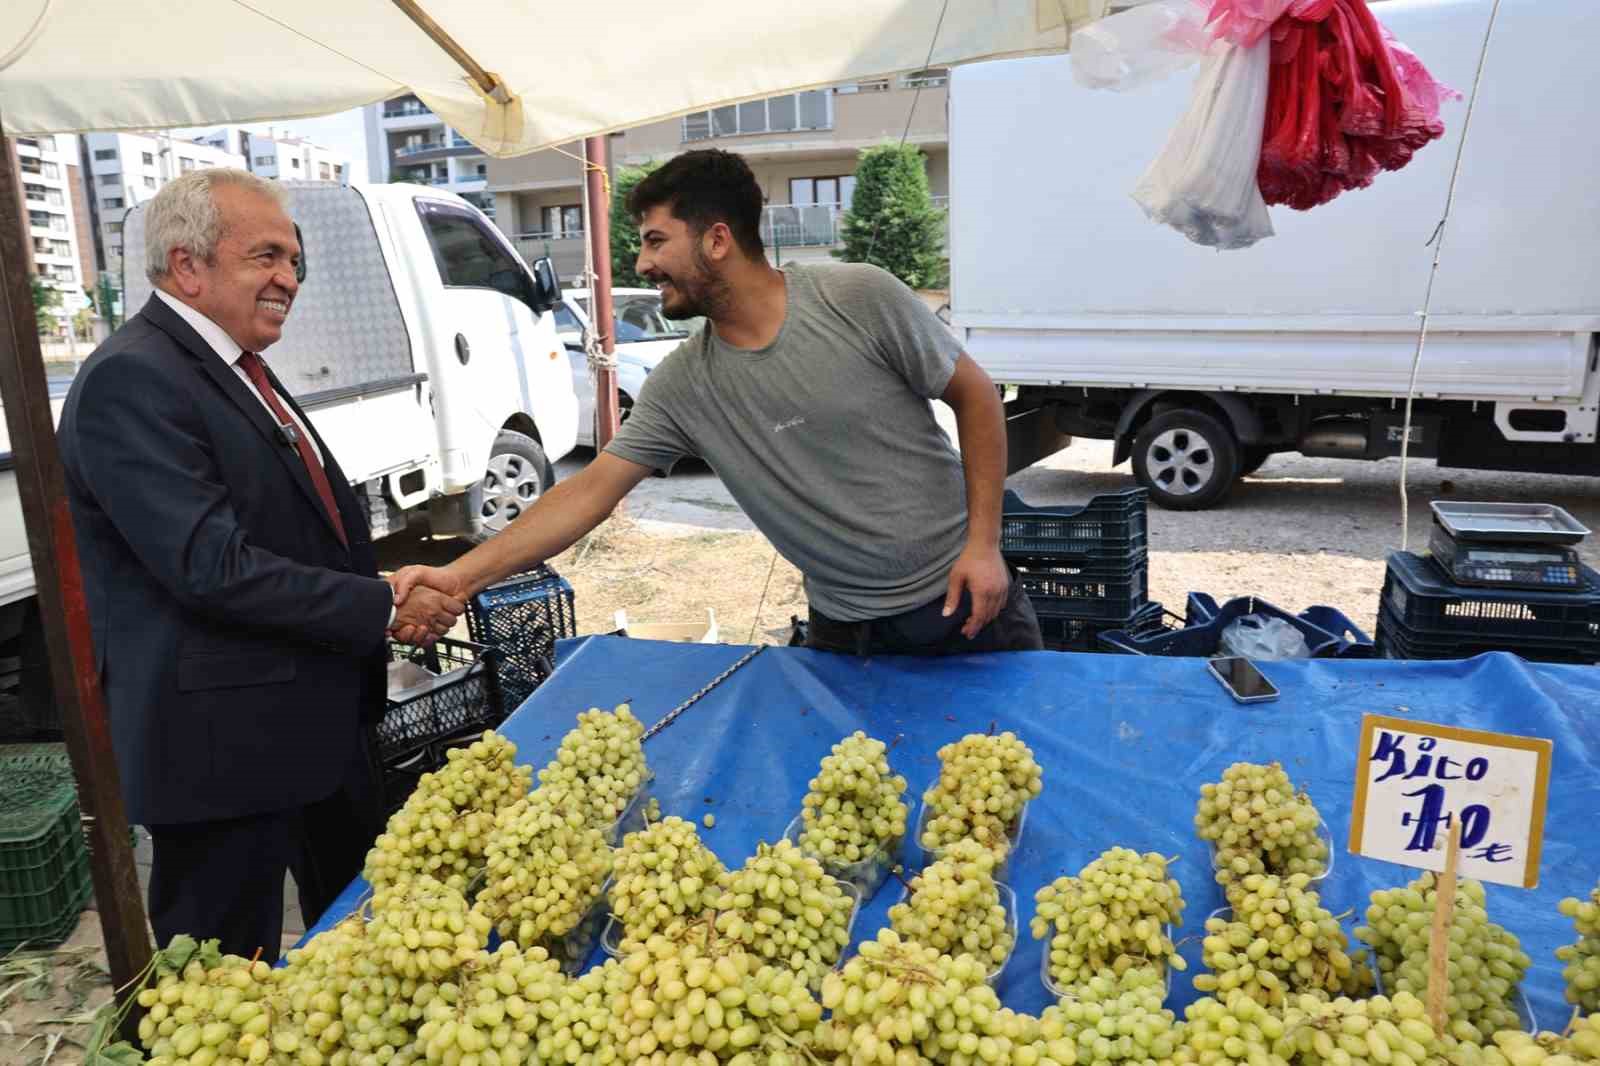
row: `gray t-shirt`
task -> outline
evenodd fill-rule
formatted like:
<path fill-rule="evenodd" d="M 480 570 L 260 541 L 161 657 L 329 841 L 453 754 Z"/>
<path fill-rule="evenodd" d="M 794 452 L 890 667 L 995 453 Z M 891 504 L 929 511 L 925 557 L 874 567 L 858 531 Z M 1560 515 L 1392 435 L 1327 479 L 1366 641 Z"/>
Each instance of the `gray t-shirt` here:
<path fill-rule="evenodd" d="M 888 272 L 864 264 L 788 264 L 786 320 L 771 345 L 751 352 L 719 341 L 709 323 L 653 369 L 629 417 L 606 451 L 635 463 L 666 472 L 683 456 L 700 456 L 717 472 L 748 517 L 803 574 L 810 605 L 835 620 L 852 621 L 889 616 L 927 603 L 944 594 L 950 569 L 965 544 L 967 514 L 961 459 L 935 420 L 929 400 L 943 394 L 961 351 L 956 339 L 918 297 Z"/>

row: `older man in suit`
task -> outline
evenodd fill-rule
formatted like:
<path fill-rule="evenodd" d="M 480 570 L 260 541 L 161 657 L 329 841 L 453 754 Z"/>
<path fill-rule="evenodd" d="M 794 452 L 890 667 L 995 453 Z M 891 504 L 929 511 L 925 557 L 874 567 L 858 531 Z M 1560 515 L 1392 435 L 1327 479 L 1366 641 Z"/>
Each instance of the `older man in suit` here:
<path fill-rule="evenodd" d="M 241 171 L 213 169 L 187 174 L 162 189 L 146 208 L 146 271 L 157 290 L 147 304 L 90 357 L 74 382 L 61 418 L 60 439 L 97 653 L 128 814 L 153 836 L 150 917 L 161 943 L 178 933 L 220 938 L 224 951 L 276 960 L 281 946 L 284 875 L 291 870 L 309 923 L 359 869 L 378 826 L 377 789 L 362 728 L 384 709 L 385 632 L 441 634 L 463 608 L 445 595 L 395 609 L 390 585 L 378 576 L 366 519 L 335 458 L 260 356 L 278 339 L 298 293 L 301 250 L 279 186 Z"/>

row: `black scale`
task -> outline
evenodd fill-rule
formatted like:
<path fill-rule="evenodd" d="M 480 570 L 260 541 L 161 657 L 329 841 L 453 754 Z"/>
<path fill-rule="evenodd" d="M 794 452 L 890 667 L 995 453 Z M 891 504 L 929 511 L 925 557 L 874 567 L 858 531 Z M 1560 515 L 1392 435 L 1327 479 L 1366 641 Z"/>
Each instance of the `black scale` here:
<path fill-rule="evenodd" d="M 1457 585 L 1559 591 L 1580 591 L 1587 588 L 1579 556 L 1568 544 L 1579 542 L 1590 532 L 1561 508 L 1545 505 L 1453 503 L 1433 503 L 1434 519 L 1429 548 L 1437 563 Z"/>

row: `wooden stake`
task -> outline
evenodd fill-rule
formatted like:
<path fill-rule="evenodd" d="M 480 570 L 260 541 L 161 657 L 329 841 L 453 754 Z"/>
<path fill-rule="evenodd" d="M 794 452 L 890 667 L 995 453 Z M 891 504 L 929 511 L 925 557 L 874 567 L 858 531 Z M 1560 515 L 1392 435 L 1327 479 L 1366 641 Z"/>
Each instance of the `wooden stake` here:
<path fill-rule="evenodd" d="M 1446 1001 L 1448 989 L 1449 934 L 1453 913 L 1460 849 L 1460 816 L 1453 813 L 1448 839 L 1445 869 L 1436 879 L 1436 902 L 1432 918 L 1429 953 L 1429 978 L 1427 992 L 1427 1012 L 1437 1034 L 1444 1034 L 1446 1027 Z"/>

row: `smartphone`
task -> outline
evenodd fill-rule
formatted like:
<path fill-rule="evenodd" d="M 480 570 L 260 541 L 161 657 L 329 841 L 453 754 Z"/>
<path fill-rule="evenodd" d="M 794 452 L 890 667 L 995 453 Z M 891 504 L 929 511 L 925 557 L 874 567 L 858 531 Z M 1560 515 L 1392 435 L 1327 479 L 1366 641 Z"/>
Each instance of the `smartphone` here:
<path fill-rule="evenodd" d="M 1236 701 L 1243 703 L 1263 702 L 1278 699 L 1279 692 L 1251 661 L 1242 657 L 1219 657 L 1208 660 L 1208 670 L 1226 688 Z"/>

